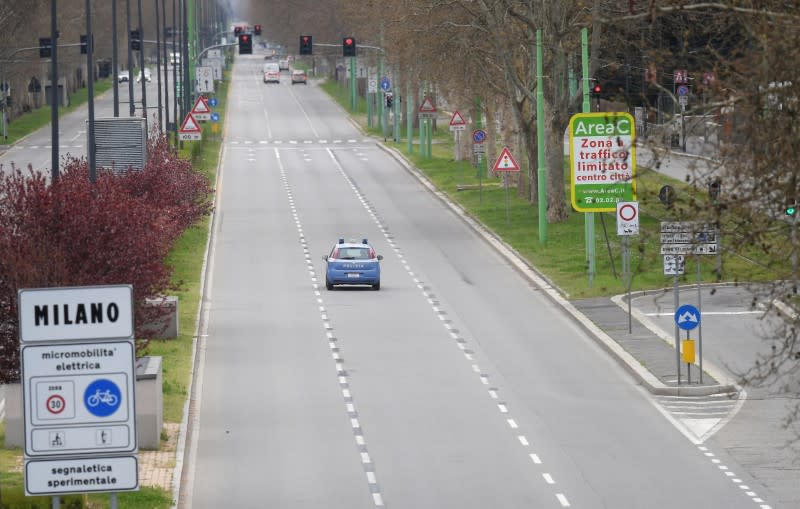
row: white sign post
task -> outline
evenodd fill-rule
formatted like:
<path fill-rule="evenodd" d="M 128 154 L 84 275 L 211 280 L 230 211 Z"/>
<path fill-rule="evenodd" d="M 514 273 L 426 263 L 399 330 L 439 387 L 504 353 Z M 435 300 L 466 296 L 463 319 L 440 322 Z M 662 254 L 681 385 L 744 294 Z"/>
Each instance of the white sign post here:
<path fill-rule="evenodd" d="M 196 90 L 200 93 L 214 93 L 214 75 L 213 68 L 209 66 L 200 66 L 196 68 L 196 76 L 197 86 Z"/>
<path fill-rule="evenodd" d="M 628 237 L 639 234 L 639 208 L 638 201 L 621 201 L 616 203 L 617 234 L 623 237 L 622 268 L 626 283 L 628 296 L 628 301 L 629 333 L 632 333 L 632 326 L 631 305 L 632 269 L 631 256 Z"/>
<path fill-rule="evenodd" d="M 23 289 L 18 292 L 21 351 L 21 373 L 23 394 L 25 486 L 26 495 L 55 495 L 96 491 L 107 492 L 138 490 L 137 439 L 135 420 L 135 348 L 133 340 L 133 288 L 129 285 L 110 286 Z"/>

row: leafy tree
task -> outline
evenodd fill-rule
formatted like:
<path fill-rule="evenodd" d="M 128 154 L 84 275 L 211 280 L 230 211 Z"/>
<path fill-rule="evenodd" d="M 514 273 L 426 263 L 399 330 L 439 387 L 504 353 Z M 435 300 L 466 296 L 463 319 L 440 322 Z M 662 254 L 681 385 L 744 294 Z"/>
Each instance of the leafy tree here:
<path fill-rule="evenodd" d="M 172 244 L 182 231 L 210 211 L 208 184 L 202 176 L 193 172 L 188 161 L 182 160 L 170 151 L 163 137 L 151 143 L 149 160 L 144 170 L 120 175 L 100 169 L 95 185 L 89 182 L 86 160 L 70 159 L 65 162 L 61 177 L 55 185 L 50 185 L 45 175 L 30 168 L 26 171 L 16 168 L 0 177 L 0 324 L 0 383 L 19 380 L 19 338 L 17 307 L 17 291 L 22 288 L 124 284 L 133 284 L 137 332 L 158 312 L 143 305 L 145 298 L 162 295 L 175 287 L 170 283 L 171 268 L 163 263 Z"/>

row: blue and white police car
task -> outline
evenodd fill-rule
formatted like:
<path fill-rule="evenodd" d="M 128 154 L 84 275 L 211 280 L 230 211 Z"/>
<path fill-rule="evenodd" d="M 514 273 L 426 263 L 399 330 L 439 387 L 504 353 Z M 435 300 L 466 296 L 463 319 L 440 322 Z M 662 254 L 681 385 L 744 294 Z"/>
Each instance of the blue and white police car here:
<path fill-rule="evenodd" d="M 380 260 L 384 259 L 382 255 L 377 255 L 365 237 L 360 243 L 353 240 L 347 242 L 341 237 L 333 247 L 329 255 L 323 256 L 323 259 L 326 263 L 326 286 L 327 290 L 333 290 L 336 285 L 368 285 L 374 290 L 380 290 Z"/>

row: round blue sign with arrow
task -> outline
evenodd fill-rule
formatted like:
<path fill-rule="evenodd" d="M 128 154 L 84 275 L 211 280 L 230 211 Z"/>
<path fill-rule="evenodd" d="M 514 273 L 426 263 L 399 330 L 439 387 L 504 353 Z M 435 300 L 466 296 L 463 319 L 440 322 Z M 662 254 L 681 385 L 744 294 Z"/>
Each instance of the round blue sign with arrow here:
<path fill-rule="evenodd" d="M 218 122 L 220 118 L 220 117 L 219 113 L 215 112 L 214 111 L 211 115 L 211 120 L 214 122 Z"/>
<path fill-rule="evenodd" d="M 675 321 L 679 328 L 689 331 L 695 328 L 700 324 L 701 318 L 701 313 L 695 306 L 686 304 L 679 307 L 676 311 L 674 317 L 675 317 Z"/>
<path fill-rule="evenodd" d="M 216 107 L 218 104 L 218 100 L 214 97 L 213 97 L 208 100 L 209 107 Z"/>
<path fill-rule="evenodd" d="M 381 90 L 386 91 L 390 90 L 391 86 L 391 85 L 390 81 L 388 77 L 385 76 L 381 78 L 380 82 Z"/>
<path fill-rule="evenodd" d="M 120 389 L 113 381 L 106 379 L 98 379 L 89 384 L 84 392 L 83 401 L 86 408 L 90 413 L 98 417 L 106 417 L 116 412 L 120 406 L 122 398 Z"/>

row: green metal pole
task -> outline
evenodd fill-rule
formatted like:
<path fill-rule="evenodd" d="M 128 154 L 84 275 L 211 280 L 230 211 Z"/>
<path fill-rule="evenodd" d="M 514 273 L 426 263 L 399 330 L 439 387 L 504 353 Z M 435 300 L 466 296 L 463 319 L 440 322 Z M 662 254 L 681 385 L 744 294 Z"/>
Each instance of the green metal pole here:
<path fill-rule="evenodd" d="M 399 143 L 401 141 L 400 126 L 400 92 L 398 73 L 393 71 L 392 76 L 392 83 L 394 84 L 392 88 L 393 94 L 393 131 L 393 138 L 395 143 Z"/>
<path fill-rule="evenodd" d="M 432 148 L 433 126 L 433 118 L 427 119 L 428 126 L 427 141 L 428 145 L 427 150 L 428 159 L 432 158 Z"/>
<path fill-rule="evenodd" d="M 377 103 L 378 101 L 377 109 L 378 125 L 381 129 L 383 137 L 386 138 L 387 134 L 387 128 L 384 116 L 385 114 L 385 93 L 382 91 L 377 94 Z M 382 51 L 379 54 L 378 72 L 379 80 L 383 78 L 385 73 L 384 64 L 384 57 Z"/>
<path fill-rule="evenodd" d="M 418 122 L 419 140 L 419 149 L 421 157 L 426 158 L 427 143 L 425 140 L 426 135 L 425 122 L 423 119 L 419 118 Z M 423 87 L 420 91 L 420 99 L 417 104 L 420 104 L 424 100 L 425 94 L 425 90 Z"/>
<path fill-rule="evenodd" d="M 585 232 L 586 254 L 588 269 L 588 287 L 592 288 L 595 271 L 595 250 L 594 213 L 585 213 Z M 588 42 L 588 29 L 584 27 L 581 31 L 582 49 L 582 70 L 583 92 L 583 103 L 582 112 L 587 113 L 591 111 L 589 91 L 589 65 Z"/>
<path fill-rule="evenodd" d="M 414 104 L 411 84 L 409 81 L 406 85 L 406 115 L 407 147 L 407 151 L 409 155 L 413 154 L 413 125 L 414 121 L 413 114 L 413 104 Z"/>
<path fill-rule="evenodd" d="M 356 85 L 357 81 L 356 70 L 356 57 L 350 57 L 350 81 L 351 103 L 351 111 L 356 113 L 357 97 L 357 89 Z"/>
<path fill-rule="evenodd" d="M 372 101 L 373 103 L 373 97 L 377 95 L 369 91 L 368 88 L 367 95 L 367 124 L 370 129 L 373 125 L 373 106 Z M 368 74 L 367 80 L 369 85 L 370 78 Z"/>
<path fill-rule="evenodd" d="M 545 244 L 547 240 L 547 190 L 546 167 L 545 136 L 543 85 L 543 77 L 542 34 L 541 29 L 537 29 L 536 34 L 536 61 L 537 83 L 537 146 L 538 166 L 537 175 L 538 193 L 539 239 L 541 244 Z"/>
<path fill-rule="evenodd" d="M 482 203 L 482 187 L 483 169 L 484 165 L 483 160 L 484 159 L 483 155 L 479 153 L 478 156 L 478 167 L 477 171 L 479 182 L 479 202 Z M 482 112 L 482 106 L 481 97 L 477 95 L 476 102 L 476 125 L 477 129 L 483 129 Z"/>
<path fill-rule="evenodd" d="M 187 0 L 188 37 L 189 45 L 189 74 L 187 78 L 187 82 L 190 86 L 189 91 L 191 104 L 189 106 L 190 109 L 196 97 L 196 91 L 192 85 L 195 81 L 195 60 L 197 53 L 197 28 L 195 14 L 195 0 Z M 144 54 L 144 47 L 142 47 L 142 54 Z"/>

